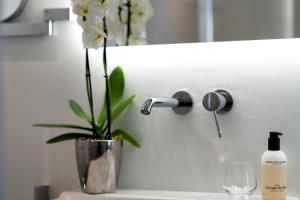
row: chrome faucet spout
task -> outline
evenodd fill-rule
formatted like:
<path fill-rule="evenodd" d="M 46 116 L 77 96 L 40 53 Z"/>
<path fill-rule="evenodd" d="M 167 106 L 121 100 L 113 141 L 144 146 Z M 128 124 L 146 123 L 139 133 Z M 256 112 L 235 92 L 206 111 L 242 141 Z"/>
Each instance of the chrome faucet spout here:
<path fill-rule="evenodd" d="M 170 98 L 150 98 L 146 100 L 143 104 L 141 108 L 141 113 L 145 115 L 150 115 L 151 111 L 153 107 L 170 107 L 175 113 L 180 115 L 184 115 L 190 112 L 193 106 L 193 100 L 190 94 L 184 91 L 178 91 Z"/>
<path fill-rule="evenodd" d="M 149 98 L 151 99 L 147 99 L 142 106 L 141 111 L 141 113 L 145 115 L 149 115 L 151 113 L 152 107 L 175 107 L 179 105 L 179 101 L 177 99 L 173 98 L 168 98 L 170 99 L 164 98 Z"/>

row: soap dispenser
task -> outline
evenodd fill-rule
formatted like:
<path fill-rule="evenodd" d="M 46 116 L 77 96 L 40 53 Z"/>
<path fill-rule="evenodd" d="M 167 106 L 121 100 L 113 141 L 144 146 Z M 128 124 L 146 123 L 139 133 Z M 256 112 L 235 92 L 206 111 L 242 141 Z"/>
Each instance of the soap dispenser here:
<path fill-rule="evenodd" d="M 271 132 L 268 141 L 268 150 L 264 152 L 261 158 L 261 187 L 263 200 L 286 200 L 287 184 L 287 159 L 285 153 L 280 150 L 280 140 L 279 136 L 283 133 L 275 132 Z"/>

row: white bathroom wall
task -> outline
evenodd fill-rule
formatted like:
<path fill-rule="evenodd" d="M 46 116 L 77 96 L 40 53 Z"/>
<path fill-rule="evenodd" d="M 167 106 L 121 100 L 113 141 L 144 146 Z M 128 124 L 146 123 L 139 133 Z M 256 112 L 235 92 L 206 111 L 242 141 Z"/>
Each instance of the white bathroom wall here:
<path fill-rule="evenodd" d="M 138 94 L 134 103 L 118 122 L 120 126 L 134 134 L 142 144 L 142 149 L 136 150 L 126 145 L 119 184 L 119 188 L 199 191 L 212 192 L 222 192 L 223 171 L 226 161 L 235 159 L 252 161 L 259 173 L 259 161 L 261 153 L 266 149 L 268 130 L 278 130 L 284 132 L 282 140 L 282 148 L 287 153 L 289 161 L 289 195 L 300 195 L 300 174 L 297 170 L 300 166 L 297 153 L 299 149 L 298 121 L 300 114 L 297 108 L 300 97 L 298 90 L 300 72 L 298 51 L 300 39 L 281 40 L 233 42 L 202 44 L 160 45 L 137 47 L 108 48 L 109 69 L 119 64 L 124 68 L 127 79 L 127 94 Z M 52 197 L 58 196 L 63 190 L 72 190 L 79 187 L 75 163 L 73 142 L 51 145 L 44 144 L 48 138 L 62 132 L 56 130 L 33 128 L 32 124 L 40 122 L 66 122 L 83 123 L 71 113 L 66 102 L 69 98 L 75 99 L 83 105 L 87 105 L 84 83 L 84 53 L 81 47 L 80 29 L 75 23 L 67 22 L 55 23 L 56 37 L 5 38 L 4 43 L 4 69 L 0 75 L 4 76 L 4 92 L 0 93 L 5 99 L 4 117 L 5 121 L 5 199 L 32 199 L 32 189 L 35 185 L 50 184 Z M 175 91 L 183 87 L 193 95 L 195 102 L 193 112 L 186 116 L 175 115 L 170 109 L 154 108 L 150 116 L 140 115 L 140 106 L 147 97 L 170 97 Z M 224 134 L 222 139 L 218 139 L 212 115 L 203 109 L 201 101 L 205 93 L 220 88 L 227 89 L 233 94 L 235 101 L 233 110 L 219 119 Z M 96 101 L 101 106 L 101 98 L 104 91 L 103 87 L 100 52 L 92 52 L 94 86 L 97 93 Z M 27 15 L 35 15 L 31 18 L 39 21 L 42 7 L 52 6 L 46 0 L 36 4 L 32 1 L 28 6 Z"/>
<path fill-rule="evenodd" d="M 299 187 L 300 175 L 298 171 L 300 164 L 297 160 L 299 148 L 299 139 L 297 123 L 300 114 L 296 108 L 300 99 L 300 94 L 298 90 L 300 69 L 299 67 L 300 59 L 296 51 L 300 45 L 300 40 L 279 40 L 178 45 L 138 47 L 124 49 L 120 48 L 110 49 L 111 66 L 115 65 L 121 61 L 126 70 L 128 82 L 128 90 L 138 95 L 135 103 L 120 122 L 125 128 L 136 135 L 143 144 L 143 149 L 135 150 L 127 146 L 120 180 L 120 187 L 125 188 L 201 191 L 212 192 L 222 192 L 223 174 L 226 162 L 232 160 L 247 160 L 253 163 L 259 176 L 259 163 L 261 154 L 267 147 L 267 137 L 270 130 L 282 131 L 285 135 L 282 140 L 282 149 L 287 153 L 289 160 L 289 194 L 299 195 Z M 174 91 L 184 88 L 193 95 L 195 102 L 194 110 L 188 116 L 178 116 L 169 109 L 155 108 L 150 116 L 144 116 L 140 114 L 140 106 L 147 97 L 170 97 Z M 226 89 L 232 93 L 235 101 L 233 110 L 229 113 L 220 117 L 220 122 L 223 133 L 223 139 L 218 139 L 212 113 L 205 111 L 201 103 L 203 97 L 206 93 L 216 89 Z M 112 59 L 117 57 L 121 59 Z"/>
<path fill-rule="evenodd" d="M 49 169 L 48 164 L 48 153 L 44 138 L 48 134 L 41 134 L 32 128 L 32 124 L 36 123 L 39 114 L 35 112 L 38 108 L 39 103 L 41 99 L 37 98 L 44 94 L 37 93 L 37 90 L 41 90 L 33 79 L 36 80 L 35 74 L 38 69 L 43 70 L 46 65 L 50 66 L 56 62 L 55 52 L 50 50 L 54 48 L 58 48 L 58 43 L 52 42 L 56 39 L 45 36 L 46 37 L 37 37 L 3 38 L 4 67 L 0 74 L 0 79 L 4 78 L 4 92 L 2 92 L 0 86 L 0 107 L 1 105 L 1 96 L 5 101 L 5 107 L 4 111 L 0 110 L 0 116 L 4 113 L 5 128 L 4 135 L 5 155 L 4 163 L 5 172 L 1 179 L 5 181 L 4 189 L 5 193 L 5 197 L 0 199 L 4 199 L 11 200 L 16 199 L 33 200 L 33 187 L 38 185 L 49 184 L 48 173 Z M 24 12 L 14 21 L 21 22 L 36 23 L 44 21 L 44 9 L 51 8 L 69 7 L 70 0 L 29 0 Z M 28 91 L 32 91 L 33 95 L 29 95 Z M 0 148 L 4 148 L 1 144 Z"/>
<path fill-rule="evenodd" d="M 109 48 L 108 52 L 109 68 L 121 64 L 127 75 L 127 94 L 138 94 L 134 103 L 119 121 L 118 124 L 135 135 L 143 145 L 138 151 L 126 145 L 120 179 L 119 188 L 199 191 L 212 192 L 222 192 L 223 172 L 227 160 L 247 160 L 253 163 L 259 176 L 259 162 L 261 153 L 267 148 L 267 137 L 270 130 L 282 131 L 285 135 L 282 139 L 282 149 L 287 153 L 289 160 L 289 195 L 300 195 L 300 175 L 297 170 L 300 166 L 297 158 L 299 136 L 297 123 L 300 114 L 297 108 L 300 97 L 298 90 L 300 69 L 299 67 L 300 59 L 296 51 L 300 45 L 300 39 L 280 40 L 214 43 L 206 44 L 158 45 L 149 46 Z M 71 112 L 66 103 L 69 98 L 76 99 L 80 104 L 87 105 L 84 87 L 84 54 L 82 50 L 78 27 L 71 23 L 61 23 L 56 26 L 57 36 L 52 38 L 6 39 L 5 44 L 5 92 L 6 106 L 5 110 L 7 151 L 6 155 L 7 199 L 30 198 L 32 186 L 49 182 L 53 198 L 65 190 L 73 190 L 79 187 L 76 170 L 73 142 L 51 145 L 44 144 L 49 135 L 54 136 L 61 131 L 37 128 L 32 128 L 31 125 L 38 122 L 80 122 Z M 175 115 L 170 109 L 154 108 L 150 116 L 140 115 L 140 106 L 147 97 L 170 97 L 174 91 L 183 88 L 190 92 L 195 100 L 195 105 L 191 114 L 184 116 Z M 218 139 L 212 115 L 203 109 L 201 101 L 205 93 L 220 88 L 227 89 L 233 94 L 235 101 L 233 111 L 220 117 L 220 123 L 224 134 L 222 139 Z M 104 93 L 100 60 L 101 51 L 92 52 L 94 85 L 98 94 L 96 102 L 101 105 L 99 95 Z M 15 187 L 20 188 L 16 193 Z M 31 47 L 29 52 L 27 46 Z"/>

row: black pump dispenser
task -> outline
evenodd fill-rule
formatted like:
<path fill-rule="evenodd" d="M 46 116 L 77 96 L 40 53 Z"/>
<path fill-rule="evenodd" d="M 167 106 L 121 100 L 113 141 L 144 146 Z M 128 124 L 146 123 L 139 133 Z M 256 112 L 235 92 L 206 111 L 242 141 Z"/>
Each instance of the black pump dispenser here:
<path fill-rule="evenodd" d="M 270 132 L 270 137 L 268 139 L 268 150 L 271 151 L 279 151 L 280 149 L 280 140 L 279 136 L 283 135 L 282 133 L 276 132 Z"/>

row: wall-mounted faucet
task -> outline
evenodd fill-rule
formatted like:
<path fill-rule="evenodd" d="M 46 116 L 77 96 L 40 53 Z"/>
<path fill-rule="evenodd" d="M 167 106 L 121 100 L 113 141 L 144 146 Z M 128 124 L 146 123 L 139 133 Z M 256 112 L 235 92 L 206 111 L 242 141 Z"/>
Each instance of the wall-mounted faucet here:
<path fill-rule="evenodd" d="M 217 129 L 219 138 L 220 137 L 222 137 L 222 133 L 218 122 L 217 115 L 218 114 L 222 114 L 226 113 L 230 111 L 233 105 L 233 99 L 229 92 L 228 92 L 224 90 L 216 90 L 218 91 L 207 93 L 204 97 L 202 103 L 206 110 L 213 112 L 213 114 Z"/>
<path fill-rule="evenodd" d="M 174 112 L 178 114 L 183 115 L 189 113 L 191 110 L 193 105 L 193 101 L 191 95 L 188 93 L 184 91 L 178 91 L 171 97 L 173 98 L 150 98 L 146 100 L 142 106 L 141 111 L 141 113 L 145 115 L 149 115 L 150 114 L 153 107 L 171 107 Z"/>

